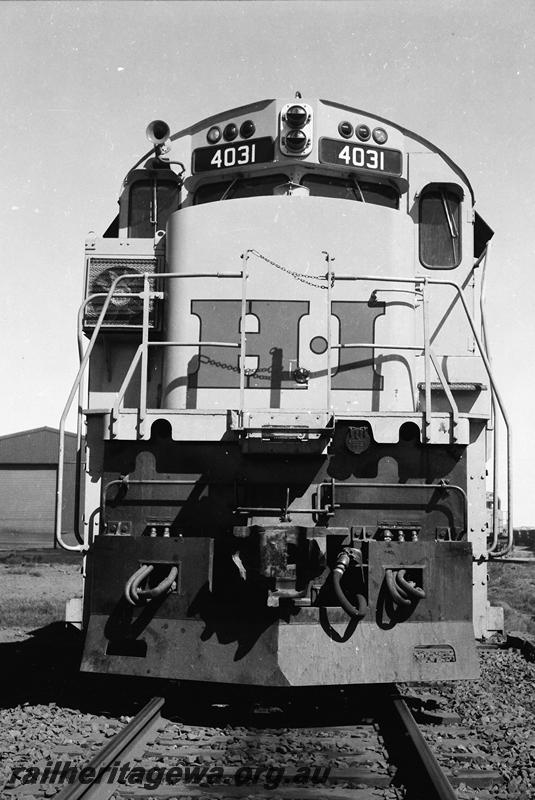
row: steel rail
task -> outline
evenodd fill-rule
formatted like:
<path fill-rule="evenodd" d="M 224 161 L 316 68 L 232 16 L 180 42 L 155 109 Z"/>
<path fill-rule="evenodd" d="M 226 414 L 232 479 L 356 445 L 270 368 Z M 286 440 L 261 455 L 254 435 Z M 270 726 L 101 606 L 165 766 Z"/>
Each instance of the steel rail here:
<path fill-rule="evenodd" d="M 422 770 L 419 776 L 429 783 L 429 787 L 434 793 L 426 795 L 427 800 L 458 800 L 457 795 L 424 738 L 410 710 L 402 696 L 394 694 L 390 699 L 402 725 L 406 736 L 410 742 L 419 760 Z"/>
<path fill-rule="evenodd" d="M 106 778 L 106 772 L 112 765 L 115 760 L 122 756 L 134 747 L 143 735 L 150 733 L 160 720 L 160 710 L 166 701 L 161 697 L 154 697 L 143 707 L 141 711 L 86 764 L 80 769 L 74 782 L 55 795 L 55 800 L 88 800 L 93 797 L 103 798 L 111 796 L 116 789 L 115 781 L 103 782 Z M 85 771 L 87 778 L 84 782 L 80 782 L 80 774 Z M 88 783 L 90 769 L 94 775 L 94 779 Z"/>

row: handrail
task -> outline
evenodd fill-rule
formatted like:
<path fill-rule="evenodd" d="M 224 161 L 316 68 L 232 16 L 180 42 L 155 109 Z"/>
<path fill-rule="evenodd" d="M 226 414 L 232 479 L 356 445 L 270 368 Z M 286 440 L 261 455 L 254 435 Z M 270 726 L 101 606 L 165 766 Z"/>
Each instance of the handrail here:
<path fill-rule="evenodd" d="M 332 334 L 332 328 L 330 320 L 332 305 L 332 290 L 333 286 L 332 273 L 332 258 L 328 252 L 324 251 L 327 263 L 327 315 L 326 319 L 327 327 L 327 410 L 332 411 Z"/>
<path fill-rule="evenodd" d="M 122 478 L 110 480 L 103 488 L 102 493 L 102 508 L 105 509 L 109 490 L 114 486 L 118 486 L 128 488 L 129 486 L 142 485 L 165 485 L 180 486 L 185 485 L 194 486 L 198 481 L 194 479 L 173 479 L 169 480 L 165 479 L 130 479 L 127 475 Z"/>
<path fill-rule="evenodd" d="M 498 430 L 496 422 L 496 406 L 494 398 L 492 396 L 491 407 L 491 416 L 493 436 L 493 503 L 492 526 L 492 542 L 487 552 L 493 553 L 498 546 L 499 529 L 498 518 L 498 466 L 499 462 L 498 453 Z M 486 325 L 485 307 L 484 306 L 486 282 L 486 276 L 487 264 L 491 247 L 491 240 L 486 245 L 485 249 L 473 266 L 475 267 L 482 265 L 480 297 L 480 311 L 482 327 L 483 343 L 484 347 L 489 359 L 490 364 L 492 360 L 489 351 L 488 337 Z"/>
<path fill-rule="evenodd" d="M 241 416 L 244 409 L 245 399 L 245 373 L 246 351 L 246 326 L 245 322 L 247 307 L 247 291 L 248 269 L 248 263 L 250 252 L 248 249 L 242 256 L 244 263 L 242 278 L 241 312 L 240 331 L 240 364 L 239 387 L 239 412 Z"/>
<path fill-rule="evenodd" d="M 483 361 L 490 384 L 493 398 L 498 404 L 506 430 L 507 452 L 507 545 L 497 553 L 492 552 L 492 548 L 487 553 L 490 558 L 495 559 L 503 557 L 513 548 L 512 487 L 512 436 L 508 417 L 501 397 L 492 373 L 492 369 L 472 316 L 466 302 L 462 288 L 455 281 L 432 278 L 426 276 L 404 277 L 383 276 L 379 275 L 370 276 L 343 274 L 338 275 L 332 274 L 332 280 L 351 281 L 398 283 L 427 284 L 449 286 L 455 290 L 461 302 L 481 357 Z"/>
<path fill-rule="evenodd" d="M 332 346 L 332 349 L 357 348 L 382 350 L 411 351 L 422 351 L 423 347 L 419 345 L 391 344 L 372 342 L 374 343 L 345 343 Z M 428 354 L 430 359 L 434 367 L 452 410 L 452 423 L 453 427 L 458 426 L 458 418 L 459 412 L 458 407 L 433 350 L 429 347 Z"/>
<path fill-rule="evenodd" d="M 240 349 L 240 413 L 244 408 L 246 335 L 245 324 L 249 254 L 257 251 L 248 250 L 243 254 L 244 268 L 239 272 L 193 273 L 128 273 L 115 278 L 106 296 L 88 346 L 81 360 L 79 369 L 60 421 L 57 489 L 56 496 L 56 527 L 55 534 L 58 544 L 68 550 L 81 550 L 87 548 L 87 531 L 78 545 L 68 545 L 62 538 L 61 529 L 64 461 L 65 457 L 65 422 L 77 391 L 81 393 L 81 383 L 92 351 L 118 284 L 122 281 L 143 278 L 143 292 L 133 294 L 143 299 L 142 340 L 130 365 L 113 407 L 115 418 L 135 370 L 141 360 L 142 368 L 140 406 L 139 411 L 141 420 L 145 417 L 147 402 L 148 347 L 153 346 L 206 346 L 235 347 Z M 239 343 L 205 342 L 151 342 L 148 337 L 150 298 L 160 294 L 150 290 L 149 282 L 163 278 L 240 278 L 242 282 L 242 322 Z M 335 281 L 367 281 L 400 284 L 411 284 L 422 294 L 424 337 L 423 346 L 405 345 L 381 345 L 375 342 L 368 344 L 360 343 L 333 345 L 330 340 L 330 323 L 328 314 L 328 359 L 333 349 L 348 347 L 371 347 L 375 349 L 424 350 L 425 394 L 425 418 L 426 430 L 431 421 L 432 411 L 429 363 L 433 365 L 452 410 L 452 428 L 458 423 L 458 409 L 454 398 L 430 345 L 428 309 L 426 285 L 440 285 L 452 287 L 460 299 L 486 370 L 492 391 L 492 399 L 496 401 L 505 424 L 507 435 L 507 486 L 508 508 L 508 539 L 506 547 L 498 552 L 493 552 L 497 545 L 497 536 L 488 553 L 491 558 L 503 558 L 513 547 L 512 516 L 511 432 L 508 418 L 493 376 L 490 363 L 464 296 L 462 288 L 454 281 L 431 278 L 426 276 L 404 277 L 375 275 L 371 276 L 336 274 L 332 271 L 331 263 L 334 259 L 325 251 L 328 269 L 325 277 L 328 299 Z M 332 376 L 329 368 L 327 391 L 329 409 L 331 400 L 330 381 Z M 90 301 L 100 295 L 94 295 L 84 301 L 79 316 Z M 496 482 L 496 469 L 493 477 Z"/>
<path fill-rule="evenodd" d="M 425 391 L 424 395 L 425 411 L 424 418 L 425 422 L 424 433 L 424 437 L 426 441 L 430 438 L 427 434 L 429 426 L 431 425 L 432 409 L 431 386 L 429 366 L 429 353 L 430 343 L 429 322 L 428 305 L 426 295 L 426 285 L 424 281 L 421 288 L 422 302 L 423 328 L 424 346 L 424 375 Z"/>
<path fill-rule="evenodd" d="M 87 534 L 84 530 L 82 542 L 75 545 L 70 545 L 63 540 L 62 533 L 63 478 L 65 455 L 65 426 L 67 417 L 79 388 L 96 341 L 116 288 L 120 282 L 134 277 L 130 274 L 118 275 L 112 283 L 109 290 L 96 323 L 91 339 L 81 361 L 80 366 L 61 417 L 59 427 L 58 466 L 56 492 L 55 527 L 55 540 L 63 549 L 71 551 L 81 551 L 87 549 Z"/>
<path fill-rule="evenodd" d="M 440 382 L 445 393 L 452 410 L 452 425 L 453 429 L 452 433 L 452 437 L 455 441 L 455 428 L 458 424 L 458 420 L 459 410 L 450 388 L 439 364 L 434 351 L 430 348 L 428 352 L 429 357 L 434 367 Z"/>
<path fill-rule="evenodd" d="M 147 274 L 145 272 L 142 298 L 143 312 L 142 320 L 141 363 L 141 376 L 140 381 L 141 385 L 139 414 L 141 420 L 146 414 L 147 399 L 148 353 L 149 331 L 150 303 L 150 289 Z"/>
<path fill-rule="evenodd" d="M 144 351 L 151 347 L 183 346 L 200 347 L 219 347 L 240 348 L 240 343 L 230 342 L 206 341 L 165 341 L 148 341 L 139 345 L 135 353 L 129 368 L 121 385 L 114 404 L 112 408 L 112 415 L 116 420 L 123 400 L 134 373 L 143 355 Z M 140 405 L 140 418 L 143 419 L 146 414 L 146 394 L 144 406 Z M 142 381 L 140 391 L 144 392 Z"/>
<path fill-rule="evenodd" d="M 82 536 L 77 528 L 73 532 L 79 543 L 74 545 L 69 544 L 63 539 L 62 532 L 63 510 L 63 483 L 65 460 L 65 429 L 67 417 L 71 409 L 74 398 L 81 390 L 81 386 L 90 357 L 95 345 L 118 284 L 130 280 L 144 278 L 144 291 L 140 293 L 123 293 L 130 297 L 137 295 L 143 298 L 144 305 L 148 306 L 147 298 L 152 294 L 146 290 L 148 280 L 158 280 L 162 278 L 243 278 L 243 272 L 220 272 L 214 273 L 204 272 L 202 273 L 127 273 L 117 276 L 113 281 L 107 293 L 87 347 L 84 354 L 79 344 L 79 349 L 81 357 L 79 368 L 60 419 L 59 428 L 58 461 L 55 510 L 55 541 L 65 550 L 81 552 L 88 549 L 88 531 L 84 530 Z M 83 302 L 78 313 L 78 320 L 89 302 L 103 293 L 86 298 Z M 148 327 L 148 318 L 144 312 L 143 327 Z M 118 292 L 118 296 L 125 296 Z"/>
<path fill-rule="evenodd" d="M 344 488 L 389 489 L 422 489 L 443 491 L 446 492 L 451 490 L 460 494 L 462 499 L 463 517 L 463 524 L 464 528 L 461 533 L 466 533 L 468 526 L 468 500 L 466 492 L 460 486 L 443 482 L 437 483 L 401 483 L 379 482 L 353 481 L 338 481 L 332 479 L 329 481 L 322 481 L 318 485 L 321 495 L 323 486 L 329 487 L 333 493 L 331 500 L 331 507 L 335 507 L 335 502 L 334 493 L 337 486 Z"/>
<path fill-rule="evenodd" d="M 512 510 L 513 506 L 512 495 L 512 435 L 508 417 L 500 394 L 494 380 L 490 363 L 477 331 L 476 326 L 466 302 L 462 290 L 458 284 L 452 281 L 437 279 L 428 279 L 429 283 L 436 285 L 449 285 L 455 289 L 461 301 L 475 340 L 486 369 L 493 395 L 499 407 L 506 430 L 507 452 L 507 527 L 508 533 L 506 546 L 497 553 L 489 552 L 490 557 L 494 559 L 503 557 L 514 547 Z"/>

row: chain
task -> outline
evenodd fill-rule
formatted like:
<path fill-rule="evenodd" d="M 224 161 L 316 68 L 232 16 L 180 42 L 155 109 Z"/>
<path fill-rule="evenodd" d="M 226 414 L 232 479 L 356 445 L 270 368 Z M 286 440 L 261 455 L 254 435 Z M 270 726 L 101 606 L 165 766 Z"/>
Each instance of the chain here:
<path fill-rule="evenodd" d="M 211 366 L 238 373 L 240 371 L 239 367 L 212 359 L 208 356 L 201 354 L 198 362 Z M 245 368 L 245 373 L 246 377 L 250 377 L 253 373 L 258 378 L 263 378 L 262 373 L 266 373 L 266 378 L 270 376 L 272 371 L 272 367 L 267 367 L 263 368 L 259 368 L 251 371 Z"/>
<path fill-rule="evenodd" d="M 239 372 L 239 367 L 235 366 L 212 359 L 205 355 L 201 354 L 199 358 L 199 362 L 205 364 L 223 369 L 229 371 L 235 372 Z"/>
<path fill-rule="evenodd" d="M 310 275 L 293 270 L 287 268 L 268 258 L 256 250 L 252 249 L 248 251 L 262 260 L 280 270 L 288 274 L 299 281 L 315 288 L 324 290 L 328 289 L 328 286 L 315 284 L 311 281 L 328 281 L 328 274 L 322 275 Z M 331 275 L 331 286 L 334 286 L 334 276 Z"/>

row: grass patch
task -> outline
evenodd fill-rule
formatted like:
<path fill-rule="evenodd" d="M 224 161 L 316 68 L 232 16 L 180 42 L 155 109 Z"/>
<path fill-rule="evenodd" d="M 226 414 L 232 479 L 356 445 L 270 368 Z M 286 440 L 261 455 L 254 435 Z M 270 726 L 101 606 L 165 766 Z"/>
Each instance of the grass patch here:
<path fill-rule="evenodd" d="M 44 549 L 24 550 L 8 550 L 0 552 L 0 564 L 11 565 L 46 564 L 77 564 L 81 562 L 81 557 L 80 553 L 61 549 L 43 548 Z"/>
<path fill-rule="evenodd" d="M 500 605 L 504 608 L 506 632 L 516 630 L 535 634 L 535 569 L 532 565 L 512 564 L 490 562 L 489 567 L 488 597 L 491 603 L 495 605 Z"/>
<path fill-rule="evenodd" d="M 43 627 L 51 623 L 64 620 L 65 606 L 65 602 L 61 600 L 43 600 L 33 601 L 23 600 L 7 599 L 2 602 L 0 609 L 0 627 L 5 628 L 21 627 L 24 628 L 36 628 Z"/>
<path fill-rule="evenodd" d="M 43 577 L 43 572 L 29 567 L 19 566 L 13 566 L 7 565 L 6 570 L 8 574 L 13 575 L 22 575 L 34 577 Z"/>

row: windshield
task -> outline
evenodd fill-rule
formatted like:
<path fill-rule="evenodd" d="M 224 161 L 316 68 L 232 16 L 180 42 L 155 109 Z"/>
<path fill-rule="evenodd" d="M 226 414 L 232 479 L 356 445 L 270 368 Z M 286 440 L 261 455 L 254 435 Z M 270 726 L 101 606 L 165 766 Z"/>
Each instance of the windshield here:
<path fill-rule="evenodd" d="M 392 186 L 385 184 L 371 182 L 362 180 L 355 175 L 348 177 L 339 177 L 317 174 L 304 175 L 300 183 L 308 188 L 311 196 L 319 196 L 350 200 L 380 205 L 397 209 L 399 205 L 399 192 Z"/>
<path fill-rule="evenodd" d="M 311 173 L 300 177 L 281 174 L 262 176 L 257 175 L 239 176 L 229 180 L 201 185 L 195 192 L 194 204 L 198 204 L 258 196 L 266 196 L 284 193 L 280 191 L 282 186 L 293 187 L 293 191 L 283 192 L 292 195 L 299 186 L 304 188 L 310 196 L 349 200 L 373 204 L 395 209 L 399 208 L 399 191 L 392 185 L 362 180 L 356 174 L 348 177 L 342 177 Z"/>
<path fill-rule="evenodd" d="M 283 174 L 275 174 L 277 175 L 237 177 L 231 180 L 207 184 L 200 186 L 195 193 L 194 203 L 198 204 L 231 199 L 245 198 L 259 196 L 273 195 L 275 187 L 289 180 L 288 176 Z"/>

